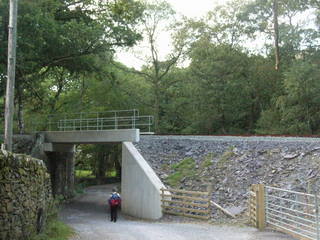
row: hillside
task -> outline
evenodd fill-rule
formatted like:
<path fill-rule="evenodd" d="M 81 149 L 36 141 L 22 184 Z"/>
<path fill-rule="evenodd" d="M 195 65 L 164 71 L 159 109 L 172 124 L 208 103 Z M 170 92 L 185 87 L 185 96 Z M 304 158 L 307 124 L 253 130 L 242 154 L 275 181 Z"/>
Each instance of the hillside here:
<path fill-rule="evenodd" d="M 245 210 L 248 190 L 251 184 L 262 183 L 302 192 L 312 192 L 319 181 L 320 145 L 320 139 L 314 138 L 287 138 L 265 137 L 206 137 L 184 136 L 142 136 L 141 140 L 136 146 L 164 183 L 170 186 L 192 190 L 206 190 L 206 187 L 210 182 L 213 186 L 213 192 L 212 199 L 223 206 L 228 208 L 236 214 Z"/>

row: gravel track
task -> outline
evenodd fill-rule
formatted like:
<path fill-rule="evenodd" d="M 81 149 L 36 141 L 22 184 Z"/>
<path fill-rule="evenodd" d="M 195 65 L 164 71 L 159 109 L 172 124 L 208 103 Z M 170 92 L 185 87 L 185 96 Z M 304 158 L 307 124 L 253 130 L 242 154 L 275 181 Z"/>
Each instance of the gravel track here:
<path fill-rule="evenodd" d="M 61 219 L 75 229 L 77 234 L 69 240 L 200 240 L 204 239 L 213 240 L 281 240 L 285 239 L 287 240 L 294 239 L 285 235 L 274 232 L 260 232 L 253 228 L 249 227 L 241 227 L 225 225 L 214 225 L 201 222 L 184 223 L 164 221 L 159 222 L 151 221 L 143 221 L 124 216 L 120 214 L 118 221 L 115 223 L 109 221 L 109 214 L 106 205 L 106 200 L 114 185 L 102 185 L 98 186 L 93 186 L 86 189 L 84 194 L 76 198 L 71 202 L 65 205 L 60 214 Z"/>

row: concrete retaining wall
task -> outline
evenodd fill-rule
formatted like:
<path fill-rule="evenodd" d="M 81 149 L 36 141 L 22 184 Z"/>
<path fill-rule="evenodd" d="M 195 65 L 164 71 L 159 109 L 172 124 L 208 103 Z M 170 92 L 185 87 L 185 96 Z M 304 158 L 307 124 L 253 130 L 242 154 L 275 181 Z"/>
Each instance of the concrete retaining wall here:
<path fill-rule="evenodd" d="M 121 184 L 122 204 L 122 211 L 126 214 L 136 217 L 146 219 L 158 219 L 162 217 L 160 189 L 165 187 L 161 181 L 149 165 L 137 150 L 132 143 L 124 142 L 122 146 L 122 180 Z"/>

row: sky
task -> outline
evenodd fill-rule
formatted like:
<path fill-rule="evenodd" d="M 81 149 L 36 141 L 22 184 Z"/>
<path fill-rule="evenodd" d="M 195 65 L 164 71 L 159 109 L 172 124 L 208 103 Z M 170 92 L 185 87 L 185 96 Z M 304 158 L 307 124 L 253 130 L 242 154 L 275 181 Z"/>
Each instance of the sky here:
<path fill-rule="evenodd" d="M 177 13 L 191 18 L 199 18 L 203 17 L 206 13 L 214 8 L 214 6 L 227 2 L 229 0 L 166 0 L 172 7 Z M 132 50 L 121 50 L 116 55 L 116 59 L 129 67 L 133 67 L 139 69 L 143 64 L 143 62 L 134 56 L 136 55 L 132 53 Z M 159 44 L 159 48 L 165 56 L 170 50 L 170 36 L 164 33 L 160 38 Z M 133 51 L 139 52 L 144 51 L 136 47 Z"/>
<path fill-rule="evenodd" d="M 227 0 L 166 0 L 173 8 L 175 11 L 189 17 L 200 17 L 207 13 L 209 11 L 207 10 L 212 10 L 215 5 L 224 3 Z"/>

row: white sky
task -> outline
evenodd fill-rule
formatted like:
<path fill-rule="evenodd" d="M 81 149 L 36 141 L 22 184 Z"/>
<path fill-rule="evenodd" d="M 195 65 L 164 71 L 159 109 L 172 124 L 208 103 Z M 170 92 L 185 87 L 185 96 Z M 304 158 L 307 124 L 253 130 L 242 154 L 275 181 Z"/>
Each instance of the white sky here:
<path fill-rule="evenodd" d="M 204 16 L 208 11 L 213 10 L 215 6 L 224 4 L 230 0 L 164 0 L 168 2 L 177 13 L 178 15 L 182 15 L 186 16 L 190 18 L 200 18 Z M 143 41 L 133 48 L 120 51 L 118 51 L 116 55 L 116 59 L 124 64 L 129 67 L 133 67 L 139 69 L 146 62 L 141 59 L 146 51 L 145 49 L 147 44 Z M 160 59 L 162 60 L 169 53 L 171 48 L 170 43 L 170 36 L 168 32 L 161 32 L 157 39 L 158 48 L 160 51 Z M 258 39 L 256 41 L 250 42 L 251 47 L 255 49 L 261 49 L 264 42 Z M 315 17 L 311 14 L 305 13 L 296 19 L 299 21 L 306 20 L 310 21 L 310 19 Z M 140 56 L 140 60 L 136 57 L 134 56 Z M 308 27 L 312 27 L 312 23 L 311 25 Z"/>
<path fill-rule="evenodd" d="M 214 8 L 214 6 L 227 2 L 229 0 L 166 0 L 172 7 L 177 13 L 191 18 L 199 18 L 203 17 L 206 13 Z M 129 50 L 124 50 L 117 53 L 116 56 L 117 60 L 125 64 L 126 66 L 131 67 L 139 68 L 143 65 L 143 61 L 136 58 L 133 53 Z M 161 35 L 159 41 L 159 49 L 161 49 L 161 53 L 165 56 L 169 52 L 170 48 L 170 40 L 169 35 L 163 34 Z M 136 48 L 135 51 L 141 51 Z"/>
<path fill-rule="evenodd" d="M 166 0 L 173 8 L 176 12 L 186 16 L 189 17 L 201 17 L 208 12 L 208 11 L 213 9 L 215 5 L 224 3 L 227 0 Z"/>

